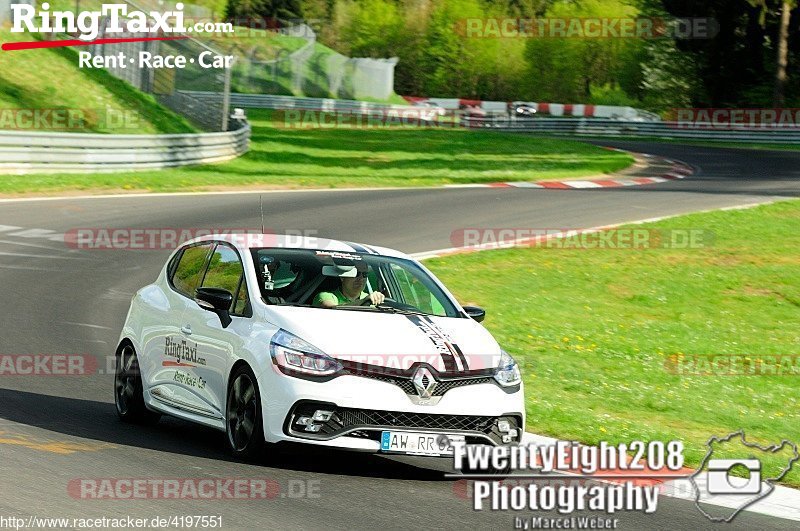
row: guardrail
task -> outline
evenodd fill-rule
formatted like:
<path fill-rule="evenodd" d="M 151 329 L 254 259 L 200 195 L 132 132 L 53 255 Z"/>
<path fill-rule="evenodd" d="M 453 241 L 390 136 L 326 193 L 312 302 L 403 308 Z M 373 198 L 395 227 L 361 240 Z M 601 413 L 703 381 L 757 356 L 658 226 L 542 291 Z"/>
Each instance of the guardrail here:
<path fill-rule="evenodd" d="M 259 94 L 230 93 L 231 105 L 241 107 L 285 110 L 300 109 L 311 111 L 334 112 L 340 111 L 357 112 L 384 111 L 407 111 L 417 109 L 432 112 L 438 109 L 441 113 L 454 114 L 462 114 L 470 112 L 460 110 L 460 102 L 469 102 L 469 100 L 431 98 L 427 99 L 421 98 L 409 99 L 409 105 L 386 104 L 355 100 L 298 97 L 277 95 Z M 573 105 L 529 103 L 532 108 L 541 110 L 543 116 L 562 116 L 566 118 L 576 116 L 594 120 L 610 119 L 617 120 L 631 119 L 639 121 L 661 121 L 658 115 L 629 107 L 596 106 L 592 105 Z M 484 105 L 479 106 L 489 117 L 508 117 L 507 102 L 478 102 Z M 184 91 L 186 95 L 201 101 L 205 99 L 209 101 L 220 98 L 216 92 Z"/>
<path fill-rule="evenodd" d="M 381 111 L 392 109 L 424 109 L 424 107 L 416 107 L 409 105 L 396 105 L 354 100 L 322 98 L 314 98 L 261 94 L 230 93 L 230 107 L 236 107 L 270 109 L 284 110 L 297 109 L 327 112 L 345 111 L 358 112 Z M 193 98 L 212 100 L 218 98 L 218 93 L 197 91 L 182 91 Z"/>
<path fill-rule="evenodd" d="M 230 122 L 237 129 L 225 132 L 189 134 L 143 135 L 126 135 L 67 133 L 33 133 L 25 131 L 0 131 L 0 173 L 30 173 L 53 172 L 73 173 L 93 171 L 108 172 L 144 170 L 225 161 L 242 155 L 249 149 L 250 127 L 246 120 L 237 119 Z"/>
<path fill-rule="evenodd" d="M 514 118 L 510 119 L 480 118 L 471 118 L 467 116 L 461 118 L 462 125 L 471 128 L 486 128 L 500 131 L 542 133 L 553 135 L 578 136 L 656 138 L 672 140 L 688 139 L 692 140 L 764 143 L 800 143 L 800 128 L 786 127 L 762 128 L 732 127 L 728 124 L 636 121 L 589 118 Z"/>

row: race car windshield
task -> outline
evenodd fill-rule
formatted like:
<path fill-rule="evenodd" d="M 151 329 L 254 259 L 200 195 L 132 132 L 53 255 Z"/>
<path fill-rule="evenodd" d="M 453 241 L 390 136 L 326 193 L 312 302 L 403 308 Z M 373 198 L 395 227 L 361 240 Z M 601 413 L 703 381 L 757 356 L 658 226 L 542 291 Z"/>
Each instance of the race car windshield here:
<path fill-rule="evenodd" d="M 334 308 L 361 311 L 383 311 L 395 313 L 414 313 L 450 317 L 463 317 L 448 297 L 426 271 L 412 261 L 398 258 L 368 254 L 306 249 L 261 248 L 252 250 L 262 298 L 267 304 L 299 306 L 320 307 L 323 300 L 333 301 Z M 377 305 L 372 304 L 368 297 L 376 291 L 384 295 L 386 301 Z"/>

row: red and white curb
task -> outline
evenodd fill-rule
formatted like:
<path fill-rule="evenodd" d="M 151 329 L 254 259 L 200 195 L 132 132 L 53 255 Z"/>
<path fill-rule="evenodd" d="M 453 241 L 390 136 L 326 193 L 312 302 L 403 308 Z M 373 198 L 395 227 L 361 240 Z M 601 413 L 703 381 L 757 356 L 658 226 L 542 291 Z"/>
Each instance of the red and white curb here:
<path fill-rule="evenodd" d="M 641 479 L 608 479 L 609 475 L 618 474 L 623 477 L 628 471 L 623 469 L 599 471 L 595 474 L 602 474 L 603 478 L 593 480 L 601 483 L 620 484 L 631 482 L 636 485 L 659 485 L 659 496 L 695 501 L 697 495 L 696 486 L 687 478 L 697 471 L 687 468 L 674 472 L 676 479 L 646 478 L 646 471 Z M 762 499 L 748 506 L 743 512 L 751 512 L 789 520 L 800 521 L 800 490 L 790 488 L 774 484 L 773 491 Z M 551 446 L 557 443 L 558 439 L 526 432 L 522 438 L 521 444 L 526 445 L 534 444 L 542 446 Z M 710 499 L 704 497 L 701 502 L 705 505 L 711 505 L 733 509 L 738 509 L 742 504 L 740 500 L 717 496 Z M 701 473 L 697 482 L 703 483 L 706 481 Z M 768 489 L 769 485 L 762 483 L 762 489 Z M 587 474 L 586 478 L 591 479 L 592 474 Z"/>
<path fill-rule="evenodd" d="M 655 159 L 659 162 L 669 165 L 669 170 L 660 175 L 649 177 L 629 177 L 586 179 L 575 179 L 527 182 L 506 182 L 445 185 L 450 188 L 457 187 L 488 188 L 524 188 L 547 189 L 579 189 L 610 188 L 645 185 L 661 183 L 688 177 L 694 174 L 694 168 L 684 162 L 667 159 L 646 154 L 635 154 L 650 159 Z M 615 148 L 605 148 L 617 151 L 626 152 Z"/>

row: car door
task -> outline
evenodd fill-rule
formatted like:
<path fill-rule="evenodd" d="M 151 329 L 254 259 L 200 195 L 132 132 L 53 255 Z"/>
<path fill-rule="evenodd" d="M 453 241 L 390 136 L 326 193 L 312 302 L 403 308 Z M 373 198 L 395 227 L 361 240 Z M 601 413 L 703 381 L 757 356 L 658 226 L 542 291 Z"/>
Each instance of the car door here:
<path fill-rule="evenodd" d="M 181 330 L 183 318 L 189 303 L 193 303 L 194 293 L 202 278 L 212 246 L 211 241 L 187 246 L 176 253 L 168 269 L 166 285 L 143 295 L 148 298 L 148 310 L 144 316 L 142 345 L 143 351 L 140 360 L 148 389 L 171 384 L 175 381 L 176 366 L 180 361 L 175 355 L 186 346 L 185 337 Z M 164 398 L 157 391 L 154 396 Z"/>
<path fill-rule="evenodd" d="M 234 353 L 240 349 L 249 333 L 252 312 L 249 302 L 244 274 L 243 263 L 237 251 L 227 243 L 218 242 L 211 254 L 207 270 L 201 283 L 202 287 L 222 288 L 230 292 L 235 297 L 229 311 L 233 322 L 224 329 L 219 318 L 215 313 L 203 309 L 196 303 L 190 304 L 184 316 L 184 328 L 190 332 L 191 341 L 197 345 L 200 358 L 188 373 L 194 386 L 193 390 L 204 403 L 223 417 L 227 391 L 227 375 L 235 359 Z"/>

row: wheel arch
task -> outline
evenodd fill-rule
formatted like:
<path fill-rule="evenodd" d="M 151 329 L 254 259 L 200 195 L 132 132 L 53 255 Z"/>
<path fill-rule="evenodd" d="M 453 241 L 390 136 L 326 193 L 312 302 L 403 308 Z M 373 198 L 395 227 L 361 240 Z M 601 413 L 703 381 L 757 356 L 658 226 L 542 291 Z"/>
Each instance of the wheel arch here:
<path fill-rule="evenodd" d="M 119 342 L 115 352 L 115 356 L 119 356 L 125 346 L 131 346 L 136 352 L 136 347 L 131 339 L 127 337 L 123 337 Z"/>

